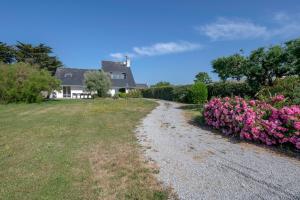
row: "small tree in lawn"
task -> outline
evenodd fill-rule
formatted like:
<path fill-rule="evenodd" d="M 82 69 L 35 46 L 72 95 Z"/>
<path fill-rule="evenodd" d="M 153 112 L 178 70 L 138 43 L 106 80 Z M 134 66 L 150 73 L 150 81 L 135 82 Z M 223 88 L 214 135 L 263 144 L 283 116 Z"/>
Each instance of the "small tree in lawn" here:
<path fill-rule="evenodd" d="M 87 72 L 84 74 L 85 82 L 86 87 L 89 92 L 97 92 L 97 96 L 101 97 L 105 97 L 111 85 L 111 81 L 109 77 L 106 73 L 101 70 L 102 71 L 93 71 Z"/>

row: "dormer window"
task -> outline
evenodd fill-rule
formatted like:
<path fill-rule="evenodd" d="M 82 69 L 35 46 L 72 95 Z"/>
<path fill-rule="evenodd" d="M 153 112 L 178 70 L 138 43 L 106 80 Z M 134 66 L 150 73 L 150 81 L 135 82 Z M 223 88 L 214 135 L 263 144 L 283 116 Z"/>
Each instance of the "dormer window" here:
<path fill-rule="evenodd" d="M 126 79 L 126 73 L 120 73 L 122 74 L 116 73 L 110 73 L 111 79 Z"/>
<path fill-rule="evenodd" d="M 71 78 L 72 77 L 72 73 L 67 73 L 63 76 L 66 78 Z"/>

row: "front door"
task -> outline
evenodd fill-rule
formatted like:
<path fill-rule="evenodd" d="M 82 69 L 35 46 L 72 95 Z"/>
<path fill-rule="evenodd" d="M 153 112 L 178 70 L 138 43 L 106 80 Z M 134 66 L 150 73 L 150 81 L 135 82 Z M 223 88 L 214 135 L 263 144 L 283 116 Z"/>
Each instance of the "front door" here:
<path fill-rule="evenodd" d="M 69 86 L 63 86 L 63 97 L 66 98 L 70 98 L 71 96 L 71 87 Z"/>

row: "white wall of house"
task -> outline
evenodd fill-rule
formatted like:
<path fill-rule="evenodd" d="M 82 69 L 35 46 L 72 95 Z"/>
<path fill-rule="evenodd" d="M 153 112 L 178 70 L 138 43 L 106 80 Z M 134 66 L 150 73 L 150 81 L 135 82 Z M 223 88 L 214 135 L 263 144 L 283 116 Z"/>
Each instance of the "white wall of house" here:
<path fill-rule="evenodd" d="M 119 89 L 121 88 L 111 88 L 110 90 L 109 88 L 108 95 L 109 93 L 112 97 L 113 96 L 119 93 Z M 130 89 L 131 90 L 133 89 L 126 88 L 125 91 L 125 93 L 129 93 Z"/>
<path fill-rule="evenodd" d="M 71 94 L 70 97 L 64 97 L 63 94 L 63 89 L 59 91 L 55 90 L 54 93 L 56 93 L 56 98 L 60 99 L 65 98 L 76 98 L 76 95 L 78 99 L 79 97 L 78 93 L 79 94 L 87 93 L 82 86 L 69 86 L 71 87 L 70 94 Z M 50 98 L 54 98 L 54 96 L 52 95 L 50 95 Z M 89 98 L 86 96 L 81 96 L 84 98 Z M 61 86 L 62 88 L 64 87 L 62 86 Z"/>
<path fill-rule="evenodd" d="M 88 93 L 87 92 L 83 90 L 81 86 L 71 86 L 71 97 L 66 97 L 69 98 L 76 98 L 76 94 Z M 108 94 L 112 96 L 113 96 L 119 93 L 119 88 L 111 88 L 110 90 L 109 88 Z M 61 91 L 54 91 L 56 94 L 56 98 L 58 99 L 67 98 L 63 96 L 63 90 L 59 90 Z M 127 93 L 132 89 L 130 89 L 126 88 L 125 91 Z M 50 95 L 50 98 L 54 98 L 54 96 L 52 95 Z M 77 95 L 77 98 L 79 98 L 79 95 Z M 96 93 L 91 93 L 94 94 Z M 86 98 L 88 97 L 83 97 Z M 61 87 L 63 87 L 62 85 Z"/>
<path fill-rule="evenodd" d="M 109 95 L 114 96 L 116 93 L 116 89 L 112 88 L 113 89 L 109 89 L 108 94 L 111 94 Z"/>
<path fill-rule="evenodd" d="M 54 93 L 56 93 L 56 98 L 60 99 L 63 98 L 63 91 L 62 90 L 60 91 L 55 90 Z M 52 96 L 51 94 L 51 98 L 55 98 Z"/>

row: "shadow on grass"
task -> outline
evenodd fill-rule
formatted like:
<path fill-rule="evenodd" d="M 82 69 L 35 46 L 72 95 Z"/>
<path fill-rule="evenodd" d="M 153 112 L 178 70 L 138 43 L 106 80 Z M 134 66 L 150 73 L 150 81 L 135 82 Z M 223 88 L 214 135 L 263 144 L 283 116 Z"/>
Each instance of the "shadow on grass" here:
<path fill-rule="evenodd" d="M 183 106 L 178 107 L 179 109 L 188 110 L 202 110 L 203 109 L 203 105 L 201 104 L 189 104 L 185 105 L 181 105 Z"/>
<path fill-rule="evenodd" d="M 240 144 L 242 148 L 260 148 L 264 150 L 273 152 L 282 156 L 286 156 L 300 160 L 300 151 L 294 148 L 293 146 L 289 145 L 268 146 L 262 143 L 254 141 L 249 141 L 241 139 L 240 138 L 239 136 L 235 135 L 226 135 L 222 134 L 220 130 L 214 129 L 209 126 L 206 125 L 205 122 L 204 116 L 202 115 L 203 111 L 203 105 L 195 105 L 192 104 L 188 105 L 183 105 L 177 108 L 184 110 L 187 115 L 187 121 L 189 124 L 206 131 L 210 131 L 212 133 L 217 136 L 221 136 L 224 139 L 231 143 L 236 144 Z"/>

